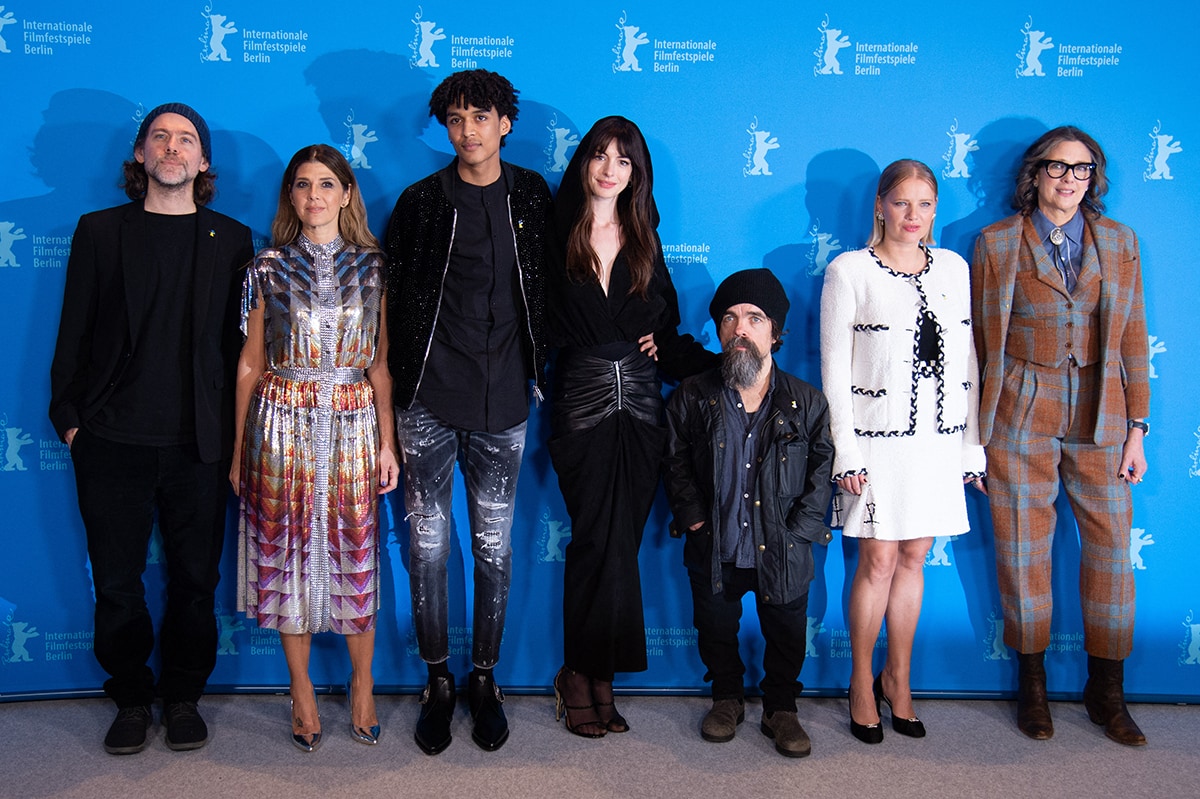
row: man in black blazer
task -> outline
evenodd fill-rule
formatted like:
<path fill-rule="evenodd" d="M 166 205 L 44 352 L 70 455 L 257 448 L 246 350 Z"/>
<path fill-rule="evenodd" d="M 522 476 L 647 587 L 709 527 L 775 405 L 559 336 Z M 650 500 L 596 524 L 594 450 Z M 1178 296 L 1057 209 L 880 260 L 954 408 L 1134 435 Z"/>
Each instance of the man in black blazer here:
<path fill-rule="evenodd" d="M 50 420 L 71 450 L 80 509 L 86 531 L 96 597 L 94 653 L 110 677 L 103 687 L 119 708 L 103 744 L 111 754 L 131 754 L 145 749 L 155 692 L 163 699 L 167 746 L 179 750 L 203 747 L 209 733 L 196 707 L 216 660 L 217 632 L 213 599 L 223 539 L 232 440 L 234 370 L 240 345 L 238 303 L 242 268 L 254 254 L 249 228 L 203 206 L 212 198 L 215 175 L 210 171 L 211 141 L 207 124 L 192 108 L 177 102 L 157 107 L 144 117 L 135 140 L 133 158 L 124 164 L 124 188 L 132 203 L 82 216 L 72 241 L 60 324 L 51 373 Z M 167 569 L 167 605 L 159 636 L 162 665 L 157 683 L 148 662 L 154 646 L 154 627 L 145 603 L 142 576 L 156 510 Z"/>

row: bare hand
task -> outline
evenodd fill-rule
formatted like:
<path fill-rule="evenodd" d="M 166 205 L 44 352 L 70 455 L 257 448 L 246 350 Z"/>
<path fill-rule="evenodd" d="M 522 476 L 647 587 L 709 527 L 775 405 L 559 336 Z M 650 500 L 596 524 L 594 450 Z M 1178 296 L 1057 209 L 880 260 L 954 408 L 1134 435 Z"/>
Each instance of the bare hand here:
<path fill-rule="evenodd" d="M 378 479 L 379 487 L 376 492 L 381 495 L 392 492 L 397 487 L 400 469 L 395 453 L 389 448 L 384 447 L 380 452 L 378 458 Z"/>
<path fill-rule="evenodd" d="M 982 493 L 986 496 L 988 492 L 984 481 L 982 478 L 969 476 L 964 476 L 963 480 L 964 484 L 971 486 Z"/>
<path fill-rule="evenodd" d="M 657 361 L 657 345 L 655 344 L 653 332 L 638 339 L 640 347 L 640 351 Z"/>
<path fill-rule="evenodd" d="M 79 429 L 78 427 L 74 427 L 67 430 L 64 435 L 64 440 L 70 450 L 74 439 Z"/>
<path fill-rule="evenodd" d="M 1141 482 L 1148 469 L 1148 463 L 1145 457 L 1143 442 L 1144 435 L 1143 431 L 1137 428 L 1130 428 L 1122 452 L 1122 456 L 1118 476 L 1122 480 L 1135 485 Z"/>
<path fill-rule="evenodd" d="M 867 474 L 853 474 L 838 479 L 837 484 L 844 492 L 856 495 L 861 495 L 868 481 Z"/>
<path fill-rule="evenodd" d="M 229 480 L 233 491 L 236 496 L 240 496 L 240 457 L 235 457 L 232 462 L 229 474 Z"/>

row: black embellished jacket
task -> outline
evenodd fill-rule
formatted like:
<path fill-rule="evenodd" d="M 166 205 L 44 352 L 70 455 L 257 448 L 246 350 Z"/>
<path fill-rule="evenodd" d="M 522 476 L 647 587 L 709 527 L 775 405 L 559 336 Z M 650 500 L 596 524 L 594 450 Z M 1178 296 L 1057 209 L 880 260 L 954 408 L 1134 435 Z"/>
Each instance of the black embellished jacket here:
<path fill-rule="evenodd" d="M 421 380 L 441 305 L 443 286 L 455 233 L 456 213 L 450 196 L 457 158 L 445 168 L 406 188 L 395 205 L 384 240 L 388 257 L 387 308 L 389 343 L 388 363 L 394 382 L 394 404 L 407 410 L 412 404 Z M 510 191 L 508 198 L 509 217 L 515 244 L 524 320 L 522 350 L 526 358 L 528 377 L 535 381 L 535 395 L 540 398 L 544 390 L 546 347 L 545 324 L 545 263 L 550 240 L 551 197 L 545 181 L 538 173 L 507 163 L 501 163 Z"/>
<path fill-rule="evenodd" d="M 753 534 L 759 585 L 763 603 L 786 604 L 805 594 L 814 574 L 811 542 L 826 544 L 832 537 L 824 519 L 832 491 L 830 476 L 834 451 L 829 432 L 829 410 L 824 396 L 814 386 L 775 368 L 775 386 L 770 402 L 757 412 L 768 414 L 765 430 L 759 442 L 759 469 L 753 497 Z M 725 422 L 721 397 L 723 385 L 718 368 L 684 380 L 668 402 L 668 453 L 664 467 L 664 483 L 674 517 L 671 532 L 675 537 L 686 535 L 684 558 L 687 569 L 711 579 L 713 594 L 722 591 L 720 553 L 713 524 L 719 517 L 719 481 L 714 454 L 734 433 Z M 705 524 L 695 531 L 689 528 L 700 521 Z"/>

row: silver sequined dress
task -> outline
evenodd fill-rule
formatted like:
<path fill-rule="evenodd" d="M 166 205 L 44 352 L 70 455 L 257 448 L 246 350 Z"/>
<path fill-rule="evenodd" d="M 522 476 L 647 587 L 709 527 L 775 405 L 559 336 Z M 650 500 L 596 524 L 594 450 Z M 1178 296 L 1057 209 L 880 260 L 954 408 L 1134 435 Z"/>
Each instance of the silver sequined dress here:
<path fill-rule="evenodd" d="M 288 246 L 262 250 L 247 274 L 243 292 L 243 332 L 250 310 L 263 307 L 267 370 L 254 389 L 247 414 L 241 470 L 239 608 L 257 619 L 259 626 L 293 634 L 325 631 L 351 635 L 373 629 L 378 602 L 378 500 L 375 484 L 378 431 L 372 388 L 363 371 L 373 363 L 378 337 L 384 275 L 382 254 L 335 241 L 319 246 L 302 237 Z"/>

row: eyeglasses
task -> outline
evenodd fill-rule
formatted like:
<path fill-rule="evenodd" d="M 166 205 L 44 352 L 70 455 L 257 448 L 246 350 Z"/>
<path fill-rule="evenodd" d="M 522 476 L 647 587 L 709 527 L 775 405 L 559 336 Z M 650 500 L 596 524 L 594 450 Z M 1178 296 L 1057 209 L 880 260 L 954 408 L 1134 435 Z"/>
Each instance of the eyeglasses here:
<path fill-rule="evenodd" d="M 1051 178 L 1062 178 L 1070 169 L 1075 179 L 1082 181 L 1090 179 L 1096 167 L 1095 162 L 1070 164 L 1053 160 L 1042 160 L 1042 165 L 1047 175 Z"/>

